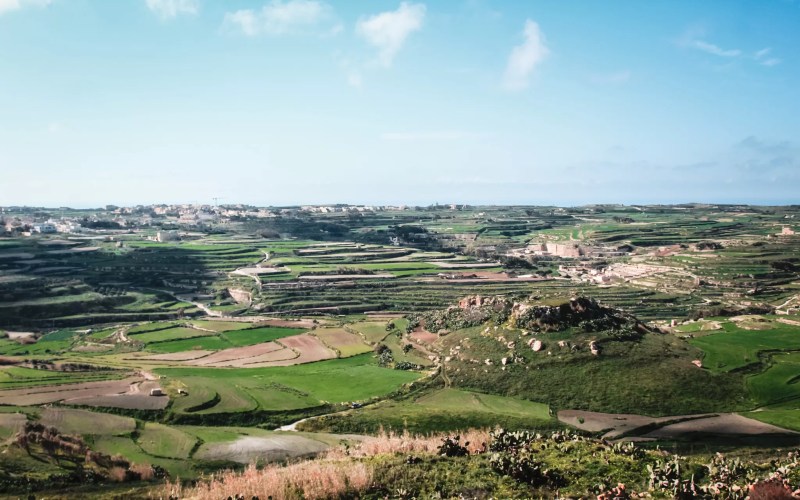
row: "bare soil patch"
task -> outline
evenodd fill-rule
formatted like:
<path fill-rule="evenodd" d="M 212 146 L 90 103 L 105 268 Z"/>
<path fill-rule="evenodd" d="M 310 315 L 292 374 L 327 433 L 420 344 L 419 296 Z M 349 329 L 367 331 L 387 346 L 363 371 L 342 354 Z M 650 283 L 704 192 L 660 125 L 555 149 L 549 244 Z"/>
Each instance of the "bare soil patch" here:
<path fill-rule="evenodd" d="M 96 251 L 100 249 L 100 247 L 79 247 L 77 248 L 72 248 L 60 250 L 54 250 L 48 251 L 45 253 L 53 255 L 65 254 L 80 253 L 91 252 Z"/>
<path fill-rule="evenodd" d="M 437 334 L 430 332 L 421 327 L 419 327 L 411 333 L 409 335 L 410 338 L 417 342 L 425 344 L 431 344 L 437 341 L 440 338 Z"/>
<path fill-rule="evenodd" d="M 315 330 L 315 335 L 324 343 L 332 348 L 340 351 L 344 357 L 349 351 L 356 350 L 361 350 L 362 347 L 366 347 L 362 338 L 358 335 L 347 331 L 341 328 L 325 328 Z"/>
<path fill-rule="evenodd" d="M 359 274 L 350 274 L 328 275 L 315 275 L 301 276 L 297 279 L 304 280 L 322 281 L 329 280 L 341 280 L 374 279 L 388 279 L 397 278 L 394 274 L 382 273 L 380 274 L 367 274 L 363 275 Z"/>
<path fill-rule="evenodd" d="M 152 380 L 147 380 L 143 382 L 131 384 L 127 392 L 120 394 L 103 395 L 65 399 L 63 403 L 74 405 L 82 405 L 104 407 L 110 407 L 128 409 L 157 410 L 166 408 L 169 402 L 169 396 L 151 396 L 150 391 L 154 389 L 161 389 L 160 384 Z"/>
<path fill-rule="evenodd" d="M 268 320 L 259 321 L 260 326 L 262 324 L 268 326 L 282 327 L 297 328 L 304 328 L 311 329 L 314 325 L 313 320 L 291 320 L 272 319 Z"/>
<path fill-rule="evenodd" d="M 290 270 L 287 268 L 269 267 L 251 267 L 247 268 L 241 268 L 236 270 L 231 273 L 246 276 L 253 276 L 263 274 L 276 274 L 288 272 Z"/>
<path fill-rule="evenodd" d="M 564 423 L 589 432 L 598 432 L 607 431 L 602 437 L 606 439 L 617 439 L 629 432 L 634 437 L 647 440 L 658 439 L 674 439 L 697 433 L 740 435 L 779 434 L 794 434 L 793 432 L 738 415 L 729 413 L 719 414 L 682 415 L 661 417 L 653 417 L 631 414 L 614 414 L 573 410 L 563 410 L 558 412 L 558 419 Z M 640 427 L 643 432 L 636 432 Z"/>
<path fill-rule="evenodd" d="M 742 315 L 729 318 L 739 327 L 748 330 L 767 330 L 772 328 L 771 321 L 759 315 Z"/>
<path fill-rule="evenodd" d="M 272 363 L 280 361 L 284 361 L 293 360 L 299 358 L 298 353 L 290 349 L 287 348 L 267 353 L 262 355 L 231 361 L 228 366 L 235 367 L 253 367 L 268 366 Z"/>
<path fill-rule="evenodd" d="M 192 350 L 182 352 L 159 354 L 133 358 L 127 358 L 130 359 L 160 361 L 185 361 L 198 359 L 213 353 L 215 351 L 203 350 Z"/>
<path fill-rule="evenodd" d="M 268 353 L 285 349 L 283 346 L 274 342 L 266 342 L 249 346 L 225 349 L 199 359 L 190 360 L 187 364 L 199 366 L 231 366 L 227 362 L 258 356 Z"/>
<path fill-rule="evenodd" d="M 257 461 L 271 462 L 285 460 L 291 458 L 309 457 L 328 449 L 328 445 L 321 442 L 293 434 L 277 434 L 267 437 L 243 436 L 232 442 L 226 443 L 215 443 L 202 446 L 194 457 L 206 460 L 227 460 L 245 464 Z"/>
<path fill-rule="evenodd" d="M 13 340 L 26 339 L 30 339 L 34 338 L 36 334 L 32 332 L 17 332 L 7 331 L 6 333 L 9 339 Z"/>
<path fill-rule="evenodd" d="M 279 361 L 270 364 L 273 366 L 284 366 L 318 361 L 335 358 L 336 354 L 322 343 L 318 338 L 307 334 L 302 334 L 280 339 L 278 342 L 287 347 L 300 353 L 299 357 L 288 361 Z"/>
<path fill-rule="evenodd" d="M 670 439 L 694 433 L 701 433 L 731 435 L 753 435 L 776 434 L 797 434 L 788 430 L 735 414 L 721 414 L 715 416 L 667 425 L 642 436 L 644 437 L 662 439 Z"/>
<path fill-rule="evenodd" d="M 427 262 L 441 268 L 449 269 L 470 268 L 476 268 L 474 269 L 483 268 L 498 267 L 502 265 L 499 263 L 490 263 L 468 262 L 452 262 L 432 261 Z"/>
<path fill-rule="evenodd" d="M 118 380 L 78 383 L 57 385 L 0 391 L 0 404 L 24 406 L 43 404 L 78 398 L 91 397 L 124 393 L 129 391 L 131 384 L 141 382 L 142 378 L 134 377 Z"/>
<path fill-rule="evenodd" d="M 170 399 L 168 396 L 150 396 L 146 394 L 122 394 L 120 395 L 110 395 L 71 399 L 64 401 L 67 404 L 74 405 L 117 408 L 126 409 L 149 410 L 160 410 L 166 408 Z"/>

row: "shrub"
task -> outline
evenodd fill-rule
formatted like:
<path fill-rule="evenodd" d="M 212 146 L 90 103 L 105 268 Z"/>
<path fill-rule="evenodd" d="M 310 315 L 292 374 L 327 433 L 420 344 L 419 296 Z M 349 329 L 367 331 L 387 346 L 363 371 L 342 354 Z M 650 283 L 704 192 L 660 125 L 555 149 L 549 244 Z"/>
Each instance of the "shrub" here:
<path fill-rule="evenodd" d="M 469 453 L 467 447 L 470 443 L 466 441 L 465 445 L 461 445 L 460 440 L 460 436 L 456 435 L 457 436 L 444 438 L 441 445 L 437 451 L 440 456 L 451 457 L 467 456 Z"/>

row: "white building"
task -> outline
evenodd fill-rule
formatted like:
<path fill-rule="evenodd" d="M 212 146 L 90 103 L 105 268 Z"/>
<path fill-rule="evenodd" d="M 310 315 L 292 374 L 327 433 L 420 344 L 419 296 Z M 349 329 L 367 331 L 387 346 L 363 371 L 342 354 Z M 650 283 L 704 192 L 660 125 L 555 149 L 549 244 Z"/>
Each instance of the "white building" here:
<path fill-rule="evenodd" d="M 57 233 L 57 228 L 55 224 L 49 221 L 48 222 L 33 224 L 33 232 L 45 234 L 48 233 Z"/>
<path fill-rule="evenodd" d="M 180 239 L 177 231 L 158 231 L 156 235 L 156 241 L 161 242 L 176 241 Z"/>

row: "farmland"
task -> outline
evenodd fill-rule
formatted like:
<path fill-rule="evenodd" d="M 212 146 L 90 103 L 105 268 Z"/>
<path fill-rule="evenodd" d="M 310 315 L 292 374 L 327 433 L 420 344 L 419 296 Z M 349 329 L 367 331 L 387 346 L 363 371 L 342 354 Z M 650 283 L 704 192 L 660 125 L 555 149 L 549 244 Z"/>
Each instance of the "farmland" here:
<path fill-rule="evenodd" d="M 477 207 L 361 212 L 305 213 L 296 208 L 266 220 L 240 219 L 206 232 L 180 229 L 176 241 L 155 242 L 151 226 L 87 236 L 9 236 L 0 238 L 0 436 L 16 470 L 52 477 L 67 466 L 40 454 L 30 458 L 9 443 L 24 426 L 40 424 L 83 439 L 96 452 L 162 467 L 170 477 L 194 478 L 209 470 L 316 455 L 347 439 L 352 444 L 382 431 L 430 433 L 500 426 L 546 432 L 568 426 L 595 434 L 619 426 L 656 446 L 710 435 L 708 443 L 729 431 L 747 443 L 790 438 L 799 428 L 800 394 L 796 389 L 800 335 L 800 279 L 796 236 L 776 236 L 796 212 L 793 207 L 669 206 L 595 206 L 564 209 L 553 207 Z"/>

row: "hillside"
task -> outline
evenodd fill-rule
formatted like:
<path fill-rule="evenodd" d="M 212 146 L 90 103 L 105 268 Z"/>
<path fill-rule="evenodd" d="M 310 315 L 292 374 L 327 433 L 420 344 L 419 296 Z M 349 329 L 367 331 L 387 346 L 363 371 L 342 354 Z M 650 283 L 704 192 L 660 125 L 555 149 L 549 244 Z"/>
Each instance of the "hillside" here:
<path fill-rule="evenodd" d="M 437 362 L 440 376 L 403 398 L 305 421 L 300 426 L 303 430 L 337 432 L 375 432 L 381 428 L 425 432 L 501 425 L 507 428 L 549 430 L 562 424 L 575 425 L 577 421 L 561 419 L 561 413 L 579 410 L 609 413 L 608 419 L 626 414 L 655 417 L 728 412 L 752 409 L 755 405 L 742 372 L 718 372 L 699 367 L 704 353 L 684 338 L 656 329 L 624 311 L 606 306 L 590 298 L 512 300 L 500 297 L 468 296 L 449 308 L 410 316 L 405 340 L 411 351 L 426 350 Z M 543 410 L 517 410 L 532 404 L 540 405 Z M 605 425 L 595 431 L 615 426 Z"/>
<path fill-rule="evenodd" d="M 746 394 L 742 376 L 735 373 L 710 373 L 693 363 L 703 357 L 701 351 L 682 339 L 649 326 L 623 311 L 605 306 L 590 298 L 580 297 L 561 302 L 530 299 L 516 302 L 501 298 L 475 296 L 462 299 L 457 307 L 414 316 L 414 321 L 420 326 L 441 333 L 432 346 L 442 354 L 444 377 L 454 386 L 507 396 L 513 396 L 549 404 L 554 410 L 567 408 L 609 412 L 659 415 L 730 410 L 746 407 L 750 402 Z"/>

